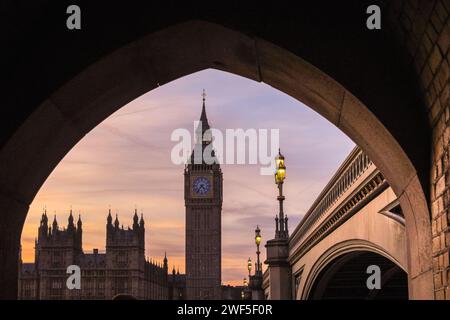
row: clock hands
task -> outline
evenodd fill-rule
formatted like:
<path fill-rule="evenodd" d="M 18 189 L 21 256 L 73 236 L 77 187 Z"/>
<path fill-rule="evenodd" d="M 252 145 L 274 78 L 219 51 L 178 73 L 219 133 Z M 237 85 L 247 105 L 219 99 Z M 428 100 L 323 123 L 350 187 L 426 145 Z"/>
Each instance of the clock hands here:
<path fill-rule="evenodd" d="M 199 178 L 198 180 L 194 181 L 194 190 L 196 193 L 204 195 L 205 194 L 209 191 L 209 182 L 205 179 Z"/>

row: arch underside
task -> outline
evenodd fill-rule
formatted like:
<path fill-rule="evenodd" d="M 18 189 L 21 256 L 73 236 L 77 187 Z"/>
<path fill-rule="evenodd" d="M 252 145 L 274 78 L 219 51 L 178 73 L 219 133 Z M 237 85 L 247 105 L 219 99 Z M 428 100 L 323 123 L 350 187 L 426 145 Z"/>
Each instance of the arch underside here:
<path fill-rule="evenodd" d="M 408 298 L 408 294 L 407 273 L 396 264 L 382 255 L 369 251 L 353 251 L 342 255 L 329 262 L 322 270 L 315 280 L 308 297 L 310 299 L 366 299 L 370 300 L 375 299 L 384 299 L 395 300 Z M 368 287 L 368 285 L 375 285 L 377 280 L 368 277 L 379 275 L 379 288 Z M 379 268 L 380 273 L 378 274 L 370 269 L 367 268 L 374 267 Z"/>
<path fill-rule="evenodd" d="M 359 291 L 352 296 L 350 292 L 348 298 L 357 299 L 365 299 L 376 298 L 376 292 L 372 292 L 370 296 L 365 287 L 365 279 L 369 278 L 366 274 L 366 268 L 371 265 L 370 261 L 374 260 L 378 261 L 383 265 L 382 274 L 395 266 L 397 271 L 408 278 L 408 267 L 405 262 L 393 248 L 386 248 L 381 244 L 377 244 L 370 240 L 351 238 L 338 242 L 324 250 L 302 276 L 304 283 L 301 288 L 299 295 L 302 299 L 319 299 L 326 298 L 322 296 L 323 290 L 327 285 L 328 281 L 339 268 L 349 260 L 353 260 L 353 270 L 357 270 L 353 276 L 349 278 L 349 289 L 351 286 L 352 282 L 358 281 Z M 317 289 L 318 284 L 324 277 L 325 272 L 328 279 L 320 284 L 321 290 L 318 294 Z M 367 259 L 363 259 L 358 256 L 363 253 L 370 253 L 372 256 Z M 392 274 L 388 272 L 388 277 Z M 407 280 L 406 285 L 409 285 Z"/>

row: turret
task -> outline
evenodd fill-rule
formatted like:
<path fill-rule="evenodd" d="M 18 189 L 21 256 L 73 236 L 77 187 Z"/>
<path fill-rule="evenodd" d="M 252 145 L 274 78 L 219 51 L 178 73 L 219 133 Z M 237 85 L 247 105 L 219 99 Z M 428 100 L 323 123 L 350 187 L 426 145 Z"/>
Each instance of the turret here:
<path fill-rule="evenodd" d="M 141 214 L 141 216 L 138 224 L 138 218 L 137 213 L 135 210 L 133 229 L 136 230 L 137 228 L 138 232 L 137 232 L 139 239 L 139 243 L 140 247 L 145 249 L 145 230 L 144 225 L 145 225 L 142 211 Z"/>
<path fill-rule="evenodd" d="M 118 218 L 118 214 L 116 214 L 116 218 L 114 224 L 115 228 L 118 229 L 119 229 L 119 225 L 120 225 Z"/>
<path fill-rule="evenodd" d="M 168 266 L 168 261 L 167 256 L 165 251 L 165 255 L 163 261 L 163 267 L 165 270 L 167 274 Z"/>
<path fill-rule="evenodd" d="M 133 230 L 137 230 L 139 229 L 139 225 L 138 221 L 139 219 L 137 214 L 137 210 L 135 207 L 135 212 L 133 218 Z"/>
<path fill-rule="evenodd" d="M 39 239 L 47 237 L 49 229 L 48 226 L 48 218 L 46 213 L 46 209 L 45 208 L 41 218 L 40 225 L 38 231 L 38 237 Z"/>
<path fill-rule="evenodd" d="M 77 222 L 77 229 L 80 233 L 82 230 L 82 225 L 81 216 L 79 213 L 79 218 Z"/>
<path fill-rule="evenodd" d="M 146 224 L 144 222 L 143 213 L 141 213 L 141 217 L 139 223 L 139 224 L 142 229 L 144 228 L 144 224 Z"/>
<path fill-rule="evenodd" d="M 72 231 L 76 230 L 75 229 L 74 220 L 72 212 L 72 208 L 70 211 L 70 213 L 68 219 L 68 225 L 67 230 Z"/>
<path fill-rule="evenodd" d="M 55 234 L 58 229 L 58 225 L 56 217 L 56 213 L 54 216 L 54 219 L 52 225 L 52 233 Z"/>
<path fill-rule="evenodd" d="M 48 218 L 46 213 L 46 209 L 44 209 L 44 211 L 42 215 L 41 221 L 41 225 L 44 226 L 44 224 L 47 228 L 48 224 Z"/>
<path fill-rule="evenodd" d="M 79 213 L 79 217 L 77 223 L 77 245 L 79 250 L 81 251 L 82 249 L 82 225 L 81 216 Z"/>
<path fill-rule="evenodd" d="M 109 212 L 107 218 L 107 225 L 113 226 L 112 225 L 112 220 L 111 209 L 109 209 Z"/>

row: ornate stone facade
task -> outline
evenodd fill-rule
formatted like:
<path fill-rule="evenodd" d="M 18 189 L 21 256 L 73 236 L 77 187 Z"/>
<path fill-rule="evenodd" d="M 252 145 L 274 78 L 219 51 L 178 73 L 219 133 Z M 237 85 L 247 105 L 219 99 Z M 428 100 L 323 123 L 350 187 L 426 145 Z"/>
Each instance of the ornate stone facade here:
<path fill-rule="evenodd" d="M 35 247 L 35 263 L 23 263 L 20 259 L 19 270 L 19 299 L 110 299 L 120 294 L 127 294 L 139 299 L 168 299 L 168 261 L 166 256 L 162 263 L 148 261 L 145 256 L 145 232 L 143 216 L 139 219 L 136 211 L 134 215 L 132 228 L 125 229 L 119 226 L 119 221 L 117 215 L 113 224 L 111 212 L 108 213 L 106 229 L 106 253 L 99 253 L 98 249 L 94 249 L 92 253 L 84 253 L 82 247 L 82 222 L 80 217 L 75 227 L 72 211 L 70 212 L 67 228 L 60 229 L 55 216 L 52 225 L 48 226 L 48 218 L 46 212 L 42 215 Z M 81 289 L 67 290 L 66 282 L 69 275 L 66 271 L 69 265 L 78 265 L 81 270 Z"/>

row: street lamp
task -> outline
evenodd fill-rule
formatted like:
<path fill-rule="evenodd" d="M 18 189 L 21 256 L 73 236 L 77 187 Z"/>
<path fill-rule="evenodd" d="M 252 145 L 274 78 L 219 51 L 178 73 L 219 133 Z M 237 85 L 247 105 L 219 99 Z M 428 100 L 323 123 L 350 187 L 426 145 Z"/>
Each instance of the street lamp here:
<path fill-rule="evenodd" d="M 286 172 L 285 159 L 283 155 L 281 153 L 279 148 L 279 153 L 275 159 L 276 163 L 275 182 L 278 185 L 282 184 L 286 176 Z"/>
<path fill-rule="evenodd" d="M 243 282 L 243 290 L 241 292 L 241 296 L 242 300 L 244 300 L 248 299 L 249 282 L 248 282 L 246 277 L 244 277 Z"/>
<path fill-rule="evenodd" d="M 276 238 L 287 238 L 288 236 L 287 219 L 284 215 L 283 206 L 283 202 L 285 198 L 283 194 L 283 182 L 286 177 L 286 173 L 285 158 L 281 153 L 279 148 L 279 153 L 275 159 L 276 163 L 275 182 L 277 185 L 279 190 L 279 194 L 277 198 L 279 202 L 279 216 L 276 217 Z"/>
<path fill-rule="evenodd" d="M 255 230 L 255 243 L 257 247 L 257 251 L 256 252 L 257 256 L 257 260 L 255 274 L 257 273 L 261 273 L 262 271 L 262 267 L 260 261 L 260 251 L 259 246 L 261 242 L 262 238 L 261 237 L 261 229 L 260 231 L 258 224 L 257 227 Z"/>
<path fill-rule="evenodd" d="M 248 260 L 247 269 L 248 267 L 249 277 L 251 276 L 251 272 L 252 266 L 251 258 L 249 256 Z"/>

